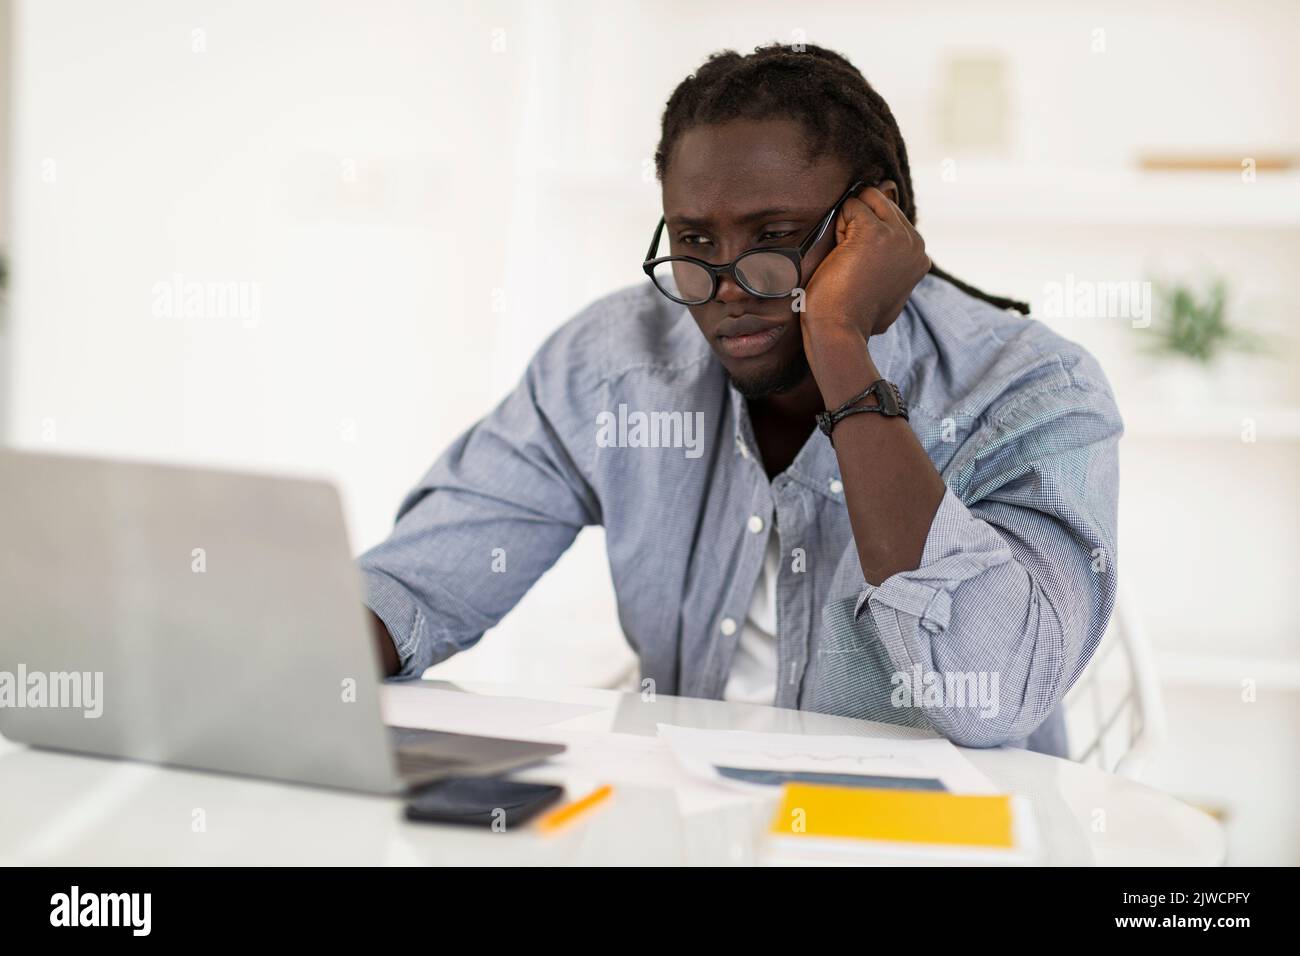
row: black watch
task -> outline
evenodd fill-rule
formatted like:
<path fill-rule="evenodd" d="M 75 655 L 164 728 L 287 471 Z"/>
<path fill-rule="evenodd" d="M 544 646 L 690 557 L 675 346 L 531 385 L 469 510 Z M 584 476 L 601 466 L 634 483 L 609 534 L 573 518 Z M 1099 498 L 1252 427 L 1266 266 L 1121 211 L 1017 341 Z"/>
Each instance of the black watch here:
<path fill-rule="evenodd" d="M 864 391 L 841 405 L 833 411 L 820 412 L 815 416 L 818 427 L 833 442 L 832 433 L 835 425 L 841 420 L 851 414 L 869 412 L 878 413 L 887 417 L 901 417 L 907 421 L 908 415 L 907 406 L 896 384 L 880 378 Z M 872 395 L 876 395 L 876 403 L 869 405 L 862 403 Z"/>

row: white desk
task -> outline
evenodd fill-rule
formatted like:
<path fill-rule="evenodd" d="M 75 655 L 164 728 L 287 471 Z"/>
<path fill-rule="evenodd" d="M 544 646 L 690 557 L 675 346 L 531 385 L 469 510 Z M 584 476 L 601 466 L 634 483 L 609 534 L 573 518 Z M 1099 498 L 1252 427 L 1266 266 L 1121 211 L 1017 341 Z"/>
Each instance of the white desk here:
<path fill-rule="evenodd" d="M 771 857 L 761 836 L 771 810 L 763 801 L 729 801 L 723 806 L 682 808 L 671 786 L 617 784 L 609 804 L 557 834 L 545 837 L 528 829 L 507 833 L 405 822 L 400 800 L 34 750 L 0 741 L 0 864 L 85 865 L 374 864 L 738 864 L 783 862 Z M 1001 788 L 1030 797 L 1048 864 L 1217 865 L 1225 859 L 1222 829 L 1212 818 L 1152 789 L 1066 761 L 1016 750 L 962 751 Z M 664 696 L 651 701 L 617 691 L 428 682 L 420 686 L 492 696 L 520 697 L 585 705 L 593 709 L 562 724 L 583 732 L 655 736 L 657 724 L 812 734 L 862 734 L 879 725 L 805 712 Z M 541 766 L 526 773 L 535 779 L 556 779 Z M 199 812 L 206 828 L 195 832 Z M 578 790 L 589 781 L 568 781 Z"/>

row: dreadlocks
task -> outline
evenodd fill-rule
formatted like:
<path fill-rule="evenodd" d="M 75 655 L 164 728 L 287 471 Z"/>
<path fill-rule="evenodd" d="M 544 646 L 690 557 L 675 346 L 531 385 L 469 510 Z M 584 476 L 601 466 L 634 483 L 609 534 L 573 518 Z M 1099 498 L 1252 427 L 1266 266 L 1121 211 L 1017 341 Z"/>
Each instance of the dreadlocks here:
<path fill-rule="evenodd" d="M 893 180 L 898 188 L 898 205 L 909 220 L 916 223 L 916 208 L 905 145 L 895 119 L 883 98 L 870 86 L 860 71 L 838 53 L 810 44 L 799 47 L 773 43 L 744 56 L 730 50 L 712 54 L 697 72 L 683 80 L 671 95 L 663 115 L 661 138 L 655 154 L 657 175 L 662 182 L 671 150 L 681 134 L 692 127 L 742 119 L 792 118 L 808 132 L 810 156 L 834 150 L 869 181 Z M 932 264 L 929 271 L 969 294 L 999 307 L 1028 314 L 1030 306 L 1020 301 L 989 295 L 951 276 Z"/>

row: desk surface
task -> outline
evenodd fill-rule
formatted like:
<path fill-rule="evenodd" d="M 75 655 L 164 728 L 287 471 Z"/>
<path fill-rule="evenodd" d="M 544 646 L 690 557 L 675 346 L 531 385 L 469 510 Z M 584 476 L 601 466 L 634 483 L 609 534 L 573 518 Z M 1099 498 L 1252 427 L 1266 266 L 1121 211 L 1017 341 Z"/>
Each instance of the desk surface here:
<path fill-rule="evenodd" d="M 787 862 L 773 857 L 761 836 L 771 812 L 769 802 L 748 799 L 684 806 L 673 786 L 648 780 L 618 784 L 609 805 L 559 833 L 543 836 L 530 829 L 507 833 L 405 822 L 400 800 L 36 750 L 0 741 L 0 864 L 6 865 L 509 864 L 722 865 Z M 999 788 L 1029 797 L 1043 848 L 1042 863 L 1070 865 L 1217 865 L 1225 859 L 1223 831 L 1212 818 L 1156 790 L 1077 764 L 1021 750 L 962 750 Z M 584 705 L 588 710 L 558 725 L 598 738 L 605 734 L 656 735 L 656 724 L 808 734 L 872 734 L 882 725 L 800 711 L 664 696 L 648 701 L 638 695 L 602 690 L 427 681 L 418 686 L 492 697 L 511 697 Z M 538 767 L 524 775 L 568 783 L 576 796 L 593 781 Z M 890 733 L 917 734 L 895 727 Z"/>

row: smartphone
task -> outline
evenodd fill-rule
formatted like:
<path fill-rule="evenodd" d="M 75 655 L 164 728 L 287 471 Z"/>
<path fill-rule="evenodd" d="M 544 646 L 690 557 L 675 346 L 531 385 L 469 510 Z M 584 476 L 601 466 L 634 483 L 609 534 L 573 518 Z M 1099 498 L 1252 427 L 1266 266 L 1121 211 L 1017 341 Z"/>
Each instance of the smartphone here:
<path fill-rule="evenodd" d="M 450 778 L 433 783 L 409 797 L 405 810 L 406 819 L 414 821 L 448 823 L 512 829 L 523 824 L 542 810 L 556 802 L 565 792 L 560 786 L 513 781 L 500 777 L 476 777 L 472 778 Z"/>

